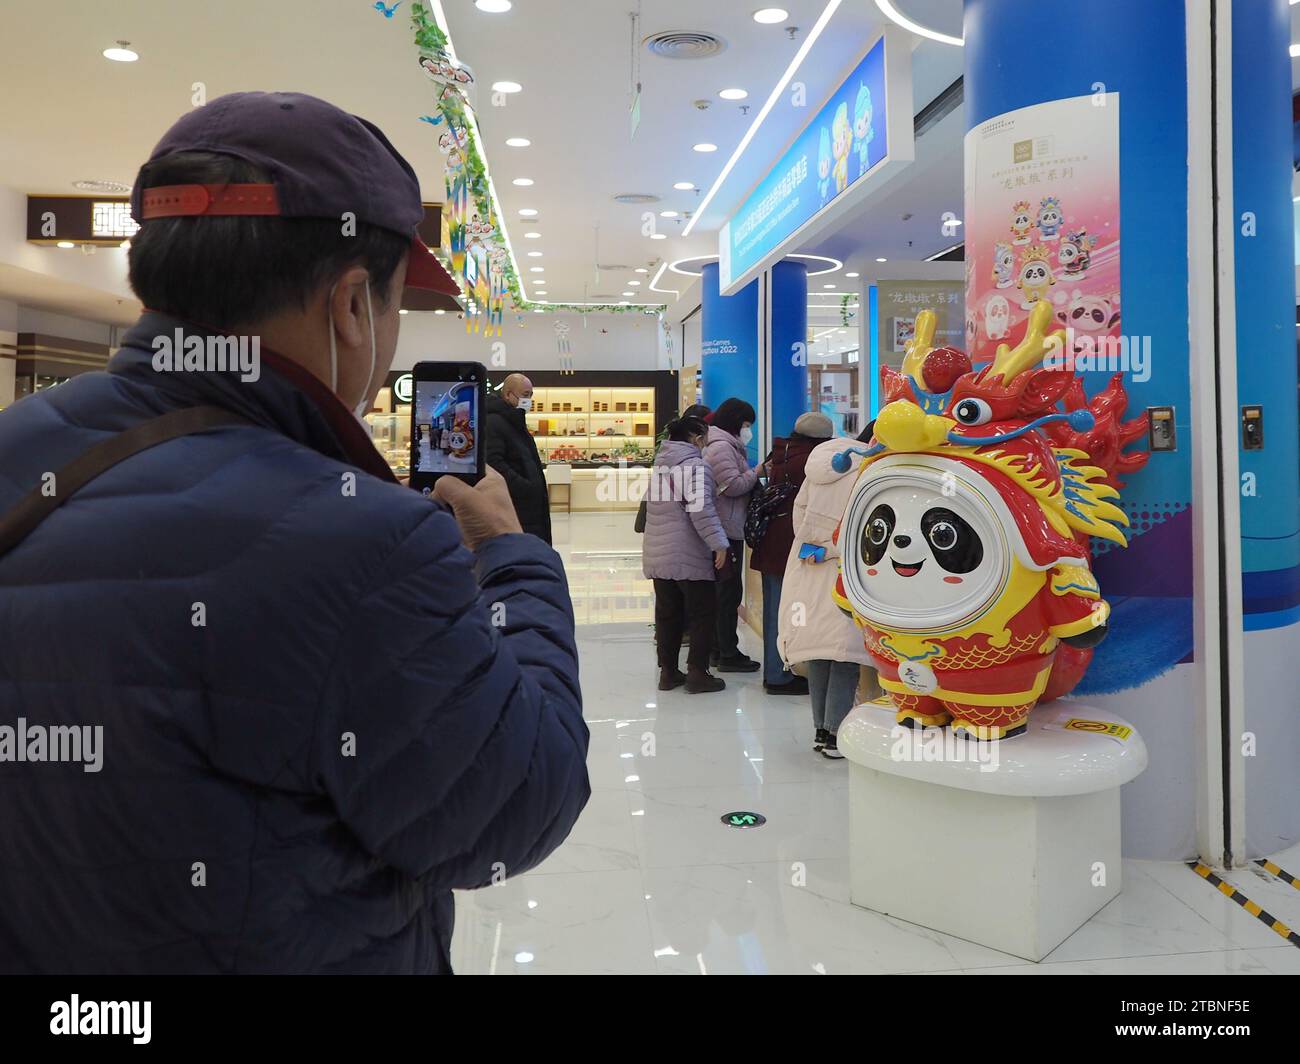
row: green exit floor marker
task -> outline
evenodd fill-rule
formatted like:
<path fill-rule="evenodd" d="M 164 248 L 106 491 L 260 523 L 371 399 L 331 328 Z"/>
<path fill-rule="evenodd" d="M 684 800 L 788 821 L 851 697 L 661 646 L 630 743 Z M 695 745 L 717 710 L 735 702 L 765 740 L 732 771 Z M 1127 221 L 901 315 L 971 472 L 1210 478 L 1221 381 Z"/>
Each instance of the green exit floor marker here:
<path fill-rule="evenodd" d="M 725 814 L 721 817 L 721 822 L 729 826 L 740 828 L 758 827 L 766 823 L 766 818 L 761 814 L 745 811 L 738 811 Z"/>

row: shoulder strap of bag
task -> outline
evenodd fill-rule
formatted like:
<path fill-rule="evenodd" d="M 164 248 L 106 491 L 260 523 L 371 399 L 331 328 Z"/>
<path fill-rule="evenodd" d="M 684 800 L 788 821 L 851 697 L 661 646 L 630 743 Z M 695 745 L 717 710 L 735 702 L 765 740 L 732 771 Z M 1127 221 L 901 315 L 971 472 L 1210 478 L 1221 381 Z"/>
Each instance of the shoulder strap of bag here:
<path fill-rule="evenodd" d="M 202 432 L 212 428 L 236 424 L 252 424 L 246 418 L 216 406 L 195 406 L 181 409 L 147 420 L 92 447 L 54 473 L 54 494 L 46 495 L 41 487 L 35 488 L 0 518 L 0 557 L 22 542 L 45 519 L 79 490 L 92 480 L 129 457 L 164 442 L 183 436 Z"/>

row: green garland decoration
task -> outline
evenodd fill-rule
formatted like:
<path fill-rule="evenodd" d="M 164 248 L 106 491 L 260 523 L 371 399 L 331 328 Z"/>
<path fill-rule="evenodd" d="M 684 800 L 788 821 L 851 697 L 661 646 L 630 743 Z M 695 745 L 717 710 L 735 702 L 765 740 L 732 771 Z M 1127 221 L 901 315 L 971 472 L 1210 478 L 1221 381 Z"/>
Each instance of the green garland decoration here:
<path fill-rule="evenodd" d="M 496 234 L 500 234 L 500 222 L 493 211 L 485 161 L 468 120 L 464 98 L 456 91 L 445 91 L 438 100 L 438 107 L 453 137 L 458 139 L 457 130 L 464 132 L 465 145 L 462 153 L 469 191 L 479 219 L 496 219 L 495 243 L 504 246 Z M 591 313 L 658 313 L 666 310 L 666 304 L 637 305 L 602 304 L 586 305 L 537 303 L 524 299 L 512 255 L 505 255 L 501 261 L 507 289 L 516 312 L 529 311 Z M 410 7 L 415 44 L 420 51 L 446 56 L 448 39 L 418 1 Z M 439 248 L 438 257 L 450 271 L 450 259 Z"/>
<path fill-rule="evenodd" d="M 841 319 L 843 327 L 848 327 L 851 325 L 850 302 L 855 296 L 851 292 L 841 297 Z"/>

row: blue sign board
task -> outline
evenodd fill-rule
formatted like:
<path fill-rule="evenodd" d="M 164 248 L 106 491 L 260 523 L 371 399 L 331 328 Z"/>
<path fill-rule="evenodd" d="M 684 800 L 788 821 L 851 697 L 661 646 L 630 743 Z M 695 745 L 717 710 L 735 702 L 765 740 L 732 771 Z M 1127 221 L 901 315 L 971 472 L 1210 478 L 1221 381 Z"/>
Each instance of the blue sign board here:
<path fill-rule="evenodd" d="M 765 258 L 881 162 L 888 155 L 888 130 L 886 120 L 886 38 L 882 35 L 723 228 L 720 235 L 721 286 L 724 290 Z"/>

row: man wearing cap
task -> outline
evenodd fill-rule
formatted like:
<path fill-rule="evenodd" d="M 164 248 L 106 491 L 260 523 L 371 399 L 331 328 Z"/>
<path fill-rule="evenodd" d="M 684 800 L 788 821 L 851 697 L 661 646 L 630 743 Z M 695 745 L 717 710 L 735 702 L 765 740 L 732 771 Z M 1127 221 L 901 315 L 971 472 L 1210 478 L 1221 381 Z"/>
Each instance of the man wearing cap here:
<path fill-rule="evenodd" d="M 0 969 L 25 972 L 449 972 L 454 890 L 479 887 L 534 867 L 564 839 L 589 796 L 572 608 L 558 555 L 520 530 L 503 480 L 491 470 L 477 487 L 444 477 L 432 501 L 396 483 L 359 420 L 385 378 L 395 352 L 404 285 L 457 295 L 457 287 L 415 235 L 423 213 L 416 174 L 375 126 L 308 95 L 238 92 L 181 117 L 141 169 L 131 199 L 140 228 L 130 247 L 130 283 L 147 309 L 104 372 L 85 374 L 0 412 L 1 725 L 103 736 L 96 762 L 0 756 Z"/>

